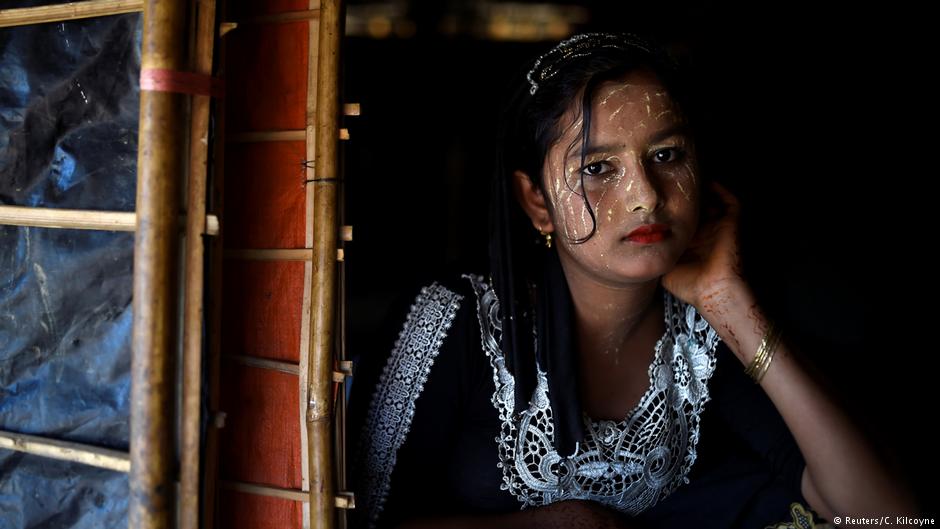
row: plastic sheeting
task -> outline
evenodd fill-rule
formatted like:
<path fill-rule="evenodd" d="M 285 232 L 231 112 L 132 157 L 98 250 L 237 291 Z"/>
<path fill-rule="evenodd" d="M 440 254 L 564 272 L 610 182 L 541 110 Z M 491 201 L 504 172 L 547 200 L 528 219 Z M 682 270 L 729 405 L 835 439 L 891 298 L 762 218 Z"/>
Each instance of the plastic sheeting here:
<path fill-rule="evenodd" d="M 129 415 L 133 233 L 0 226 L 0 429 L 124 450 L 129 445 Z M 139 15 L 133 14 L 60 23 L 0 29 L 0 204 L 57 208 L 133 211 L 135 206 L 141 25 Z M 39 528 L 126 528 L 128 489 L 126 474 L 0 449 L 0 529 Z"/>

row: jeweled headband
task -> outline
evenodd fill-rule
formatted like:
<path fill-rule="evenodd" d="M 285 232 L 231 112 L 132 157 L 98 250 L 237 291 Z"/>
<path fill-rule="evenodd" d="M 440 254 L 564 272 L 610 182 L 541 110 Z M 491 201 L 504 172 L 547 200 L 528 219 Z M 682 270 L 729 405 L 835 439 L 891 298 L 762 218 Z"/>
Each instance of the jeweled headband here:
<path fill-rule="evenodd" d="M 637 49 L 653 54 L 654 46 L 646 40 L 633 34 L 627 33 L 606 33 L 592 32 L 579 34 L 562 41 L 553 48 L 538 58 L 526 77 L 531 85 L 530 94 L 534 95 L 540 84 L 554 76 L 563 64 L 574 58 L 586 56 L 598 49 L 605 48 L 624 50 Z"/>

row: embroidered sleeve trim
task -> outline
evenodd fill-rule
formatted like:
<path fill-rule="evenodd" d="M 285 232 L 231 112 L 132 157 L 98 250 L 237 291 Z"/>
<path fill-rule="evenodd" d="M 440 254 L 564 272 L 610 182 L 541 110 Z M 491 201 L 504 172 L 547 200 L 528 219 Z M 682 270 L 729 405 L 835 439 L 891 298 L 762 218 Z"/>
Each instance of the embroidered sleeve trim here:
<path fill-rule="evenodd" d="M 413 304 L 377 385 L 365 422 L 358 453 L 360 458 L 362 498 L 359 502 L 368 527 L 374 527 L 383 508 L 390 489 L 392 473 L 399 449 L 405 441 L 415 412 L 415 403 L 423 390 L 432 366 L 464 297 L 435 282 L 422 288 Z"/>

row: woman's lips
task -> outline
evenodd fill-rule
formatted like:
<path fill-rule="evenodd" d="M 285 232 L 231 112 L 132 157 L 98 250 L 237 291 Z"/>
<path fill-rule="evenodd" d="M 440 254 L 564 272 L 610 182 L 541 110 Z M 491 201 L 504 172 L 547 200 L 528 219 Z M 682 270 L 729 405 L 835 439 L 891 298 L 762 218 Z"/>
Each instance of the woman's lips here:
<path fill-rule="evenodd" d="M 631 241 L 644 244 L 654 243 L 662 240 L 669 235 L 669 227 L 664 224 L 651 224 L 638 227 L 627 235 L 626 238 Z"/>

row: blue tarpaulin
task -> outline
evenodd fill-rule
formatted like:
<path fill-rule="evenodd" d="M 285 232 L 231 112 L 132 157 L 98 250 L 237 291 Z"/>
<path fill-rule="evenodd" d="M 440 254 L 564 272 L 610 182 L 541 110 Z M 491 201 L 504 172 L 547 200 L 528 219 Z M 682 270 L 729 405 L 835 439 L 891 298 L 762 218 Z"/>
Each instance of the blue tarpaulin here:
<path fill-rule="evenodd" d="M 0 429 L 127 451 L 129 443 L 129 418 L 133 233 L 9 226 L 0 226 Z M 0 29 L 0 205 L 120 211 L 135 210 L 141 26 L 140 14 L 134 14 Z M 126 528 L 128 476 L 118 472 L 0 449 L 0 529 Z"/>

